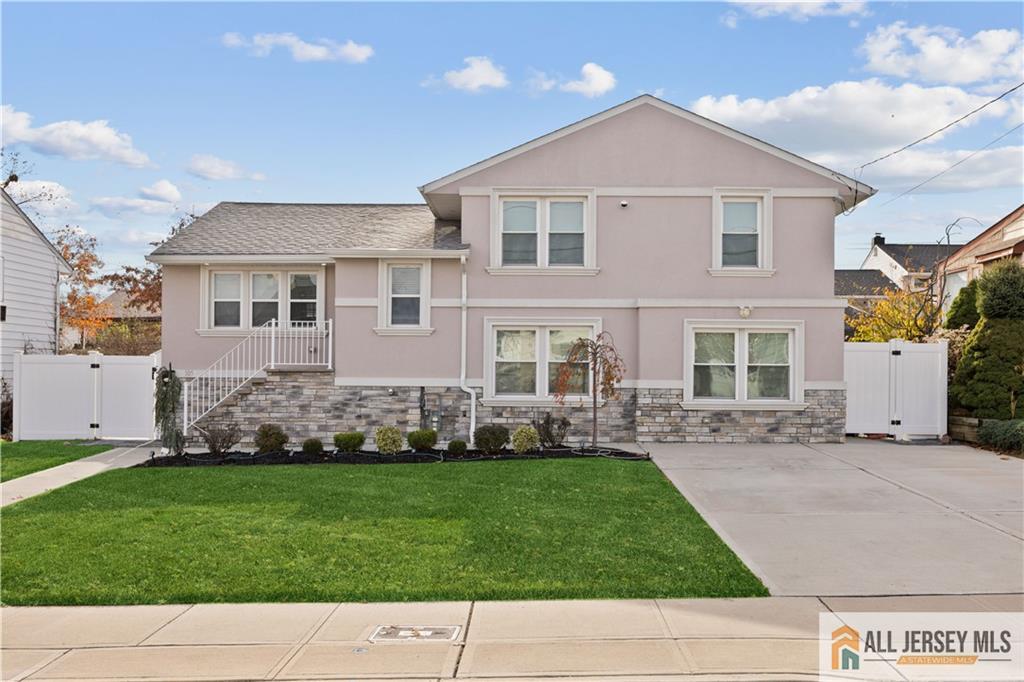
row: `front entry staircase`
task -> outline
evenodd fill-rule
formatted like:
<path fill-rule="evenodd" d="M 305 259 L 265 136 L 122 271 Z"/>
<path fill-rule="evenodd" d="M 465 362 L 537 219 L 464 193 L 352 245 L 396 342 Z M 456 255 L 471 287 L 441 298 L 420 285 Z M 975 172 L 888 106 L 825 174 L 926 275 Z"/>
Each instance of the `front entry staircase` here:
<path fill-rule="evenodd" d="M 249 335 L 210 366 L 196 375 L 183 387 L 184 399 L 183 409 L 185 434 L 200 420 L 228 398 L 257 377 L 265 376 L 266 371 L 281 368 L 293 370 L 311 369 L 320 370 L 333 368 L 332 320 L 313 322 L 291 322 L 284 326 L 276 320 L 271 320 L 255 329 Z"/>

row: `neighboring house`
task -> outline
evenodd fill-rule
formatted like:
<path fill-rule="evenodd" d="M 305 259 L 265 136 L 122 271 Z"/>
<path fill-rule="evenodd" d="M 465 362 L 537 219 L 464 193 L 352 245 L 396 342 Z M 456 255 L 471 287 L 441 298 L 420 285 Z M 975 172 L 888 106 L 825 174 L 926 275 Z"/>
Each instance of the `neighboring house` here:
<path fill-rule="evenodd" d="M 876 191 L 860 182 L 646 94 L 419 187 L 426 205 L 220 203 L 154 251 L 148 259 L 163 265 L 163 358 L 196 383 L 187 391 L 189 420 L 208 411 L 197 425 L 235 422 L 249 435 L 263 421 L 281 422 L 294 441 L 352 428 L 372 434 L 373 424 L 395 424 L 405 431 L 427 424 L 440 428 L 442 438 L 466 437 L 475 423 L 523 424 L 550 410 L 569 414 L 577 438 L 590 427 L 586 384 L 560 408 L 550 392 L 553 377 L 572 339 L 610 331 L 628 369 L 619 396 L 603 402 L 599 415 L 603 439 L 652 441 L 835 441 L 844 436 L 843 301 L 834 298 L 834 217 Z M 267 327 L 282 325 L 272 336 L 276 361 L 266 377 L 223 400 L 217 386 L 250 372 L 244 357 L 266 358 Z"/>
<path fill-rule="evenodd" d="M 130 305 L 127 294 L 122 291 L 115 291 L 100 301 L 100 308 L 105 312 L 105 316 L 111 323 L 115 323 L 131 321 L 153 323 L 159 323 L 161 319 L 161 313 L 159 307 L 154 312 L 145 307 L 138 307 Z M 82 343 L 82 330 L 66 325 L 62 330 L 61 337 L 61 349 L 81 347 Z"/>
<path fill-rule="evenodd" d="M 985 268 L 1002 259 L 1011 258 L 1024 261 L 1024 203 L 966 244 L 960 247 L 941 263 L 939 269 L 945 276 L 947 305 L 953 300 L 961 288 L 981 274 Z"/>
<path fill-rule="evenodd" d="M 0 189 L 2 196 L 2 212 L 0 216 L 0 376 L 9 386 L 13 378 L 13 356 L 16 351 L 55 354 L 60 331 L 59 309 L 60 277 L 71 273 L 70 266 L 37 226 L 4 190 Z"/>
<path fill-rule="evenodd" d="M 894 283 L 905 291 L 919 291 L 927 288 L 936 264 L 960 248 L 961 244 L 941 244 L 935 243 L 913 244 L 897 244 L 887 243 L 883 235 L 876 234 L 873 238 L 869 252 L 861 266 L 861 270 L 879 270 Z"/>
<path fill-rule="evenodd" d="M 845 314 L 847 318 L 854 317 L 867 312 L 872 302 L 884 298 L 886 292 L 895 289 L 896 285 L 879 270 L 839 269 L 834 272 L 834 295 L 846 299 L 846 304 Z M 845 336 L 848 340 L 853 335 L 853 330 L 847 323 L 844 329 Z"/>

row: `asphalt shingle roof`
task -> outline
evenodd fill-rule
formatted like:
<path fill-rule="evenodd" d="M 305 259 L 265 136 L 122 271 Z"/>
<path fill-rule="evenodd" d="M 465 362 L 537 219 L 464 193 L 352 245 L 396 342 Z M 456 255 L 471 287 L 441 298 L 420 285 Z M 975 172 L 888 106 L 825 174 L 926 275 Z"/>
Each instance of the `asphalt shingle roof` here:
<path fill-rule="evenodd" d="M 882 243 L 877 246 L 910 272 L 931 272 L 936 263 L 946 258 L 963 246 L 962 244 L 902 244 Z"/>
<path fill-rule="evenodd" d="M 834 292 L 836 296 L 850 297 L 882 295 L 886 289 L 897 289 L 896 285 L 879 270 L 839 269 L 834 272 Z"/>
<path fill-rule="evenodd" d="M 438 221 L 426 204 L 322 204 L 221 202 L 176 235 L 153 251 L 153 255 L 292 255 L 324 253 L 332 250 L 350 248 L 383 249 L 462 249 L 460 224 L 456 222 Z"/>

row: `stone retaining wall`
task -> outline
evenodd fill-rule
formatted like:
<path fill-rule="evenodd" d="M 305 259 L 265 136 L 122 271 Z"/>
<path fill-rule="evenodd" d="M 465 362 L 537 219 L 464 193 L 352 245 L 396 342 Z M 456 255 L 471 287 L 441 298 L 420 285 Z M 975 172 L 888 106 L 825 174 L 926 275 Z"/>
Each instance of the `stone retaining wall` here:
<path fill-rule="evenodd" d="M 230 397 L 200 422 L 199 426 L 238 424 L 243 432 L 242 447 L 249 448 L 258 425 L 268 422 L 281 424 L 296 447 L 308 437 L 318 437 L 329 447 L 335 432 L 355 430 L 365 433 L 371 445 L 375 426 L 395 425 L 404 433 L 425 426 L 437 429 L 442 442 L 457 437 L 469 440 L 469 396 L 460 389 L 452 387 L 415 388 L 409 386 L 335 387 L 331 371 L 271 371 L 265 380 L 259 380 Z M 742 410 L 705 411 L 687 410 L 679 406 L 683 393 L 677 389 L 621 389 L 619 397 L 608 401 L 598 409 L 599 437 L 607 442 L 841 442 L 845 424 L 845 392 L 841 390 L 806 390 L 807 409 L 800 411 Z M 592 422 L 590 406 L 583 405 L 546 407 L 485 405 L 477 401 L 477 424 L 504 424 L 511 429 L 543 417 L 546 412 L 567 416 L 572 422 L 570 442 L 581 442 L 589 438 Z M 191 432 L 190 444 L 201 444 L 197 433 Z"/>

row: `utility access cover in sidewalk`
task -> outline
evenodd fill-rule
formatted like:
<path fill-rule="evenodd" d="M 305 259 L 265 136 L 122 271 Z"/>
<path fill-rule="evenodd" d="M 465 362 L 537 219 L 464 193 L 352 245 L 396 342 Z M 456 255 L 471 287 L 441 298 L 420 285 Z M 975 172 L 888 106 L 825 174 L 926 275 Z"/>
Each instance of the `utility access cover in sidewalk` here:
<path fill-rule="evenodd" d="M 368 639 L 372 642 L 419 641 L 452 641 L 457 638 L 462 626 L 431 626 L 409 625 L 379 625 Z"/>

